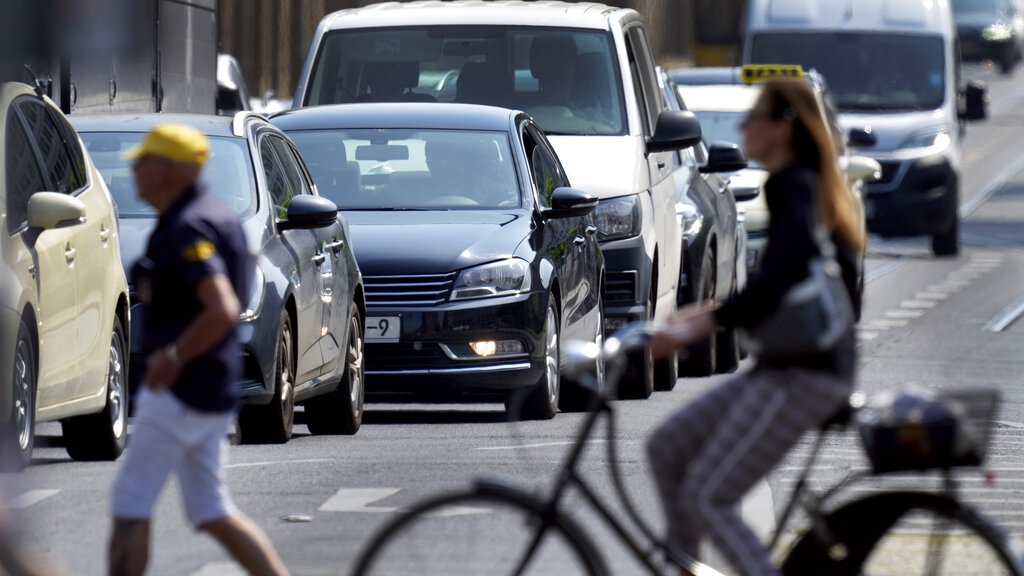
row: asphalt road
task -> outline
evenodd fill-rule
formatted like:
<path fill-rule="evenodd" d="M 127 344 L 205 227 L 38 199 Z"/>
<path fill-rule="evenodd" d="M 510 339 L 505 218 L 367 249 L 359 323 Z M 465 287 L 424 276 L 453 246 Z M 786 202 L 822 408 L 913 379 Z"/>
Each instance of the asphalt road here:
<path fill-rule="evenodd" d="M 926 239 L 892 240 L 872 238 L 868 251 L 866 306 L 860 331 L 861 363 L 860 389 L 870 395 L 909 384 L 936 389 L 994 388 L 1002 391 L 1002 404 L 989 453 L 996 484 L 986 483 L 980 473 L 963 475 L 963 494 L 1019 537 L 1024 536 L 1024 397 L 1018 374 L 1024 373 L 1024 321 L 1013 321 L 1024 306 L 1024 154 L 1019 135 L 1024 121 L 1024 70 L 1008 78 L 974 66 L 966 74 L 989 82 L 991 119 L 968 127 L 962 188 L 964 252 L 957 258 L 932 258 Z M 354 437 L 315 437 L 298 423 L 294 439 L 285 446 L 235 446 L 230 449 L 229 484 L 238 505 L 267 531 L 295 575 L 343 574 L 374 527 L 417 499 L 443 489 L 464 486 L 474 475 L 497 476 L 538 489 L 548 485 L 583 416 L 563 413 L 551 421 L 509 424 L 500 405 L 370 405 L 363 428 Z M 57 424 L 40 425 L 34 465 L 22 475 L 0 477 L 0 490 L 28 550 L 65 568 L 69 574 L 104 574 L 109 521 L 108 504 L 115 463 L 72 463 L 63 450 Z M 643 439 L 664 415 L 725 377 L 680 380 L 674 392 L 659 392 L 646 401 L 618 401 L 620 462 L 627 482 L 644 515 L 657 525 L 660 521 L 643 455 Z M 150 574 L 240 574 L 211 539 L 186 527 L 174 480 L 159 503 L 154 527 Z M 814 483 L 822 486 L 867 465 L 852 431 L 830 440 L 814 473 Z M 805 442 L 769 478 L 772 497 L 762 494 L 759 503 L 777 506 L 795 474 L 796 457 L 806 454 Z M 601 492 L 607 493 L 603 443 L 594 443 L 584 466 Z M 625 555 L 613 544 L 603 547 L 606 558 L 619 561 Z M 919 475 L 891 482 L 919 485 L 932 479 Z M 592 513 L 580 515 L 588 530 L 597 525 Z M 603 541 L 608 533 L 595 527 L 592 532 Z M 626 564 L 618 573 L 634 573 Z"/>

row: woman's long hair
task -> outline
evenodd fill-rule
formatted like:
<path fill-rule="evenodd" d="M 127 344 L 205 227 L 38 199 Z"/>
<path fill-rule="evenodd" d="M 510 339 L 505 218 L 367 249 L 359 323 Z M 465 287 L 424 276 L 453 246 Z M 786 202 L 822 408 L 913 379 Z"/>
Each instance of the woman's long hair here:
<path fill-rule="evenodd" d="M 811 87 L 805 81 L 783 80 L 772 80 L 763 85 L 762 94 L 772 118 L 778 120 L 787 120 L 793 122 L 792 148 L 798 163 L 818 170 L 820 182 L 819 208 L 821 221 L 827 229 L 836 234 L 859 252 L 864 248 L 866 241 L 863 230 L 858 224 L 854 197 L 849 191 L 838 167 L 838 143 L 831 138 Z"/>

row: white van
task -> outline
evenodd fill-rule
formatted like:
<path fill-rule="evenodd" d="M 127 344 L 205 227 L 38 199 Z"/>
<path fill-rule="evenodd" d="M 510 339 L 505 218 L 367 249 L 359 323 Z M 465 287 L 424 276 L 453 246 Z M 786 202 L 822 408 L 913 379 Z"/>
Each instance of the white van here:
<path fill-rule="evenodd" d="M 949 0 L 767 0 L 750 0 L 742 57 L 744 64 L 798 63 L 806 69 L 815 69 L 825 76 L 840 113 L 839 121 L 852 146 L 881 164 L 882 179 L 868 185 L 864 201 L 869 230 L 884 236 L 930 235 L 935 255 L 951 255 L 959 252 L 959 189 L 964 121 L 985 118 L 984 86 L 974 84 L 962 90 L 958 39 Z"/>

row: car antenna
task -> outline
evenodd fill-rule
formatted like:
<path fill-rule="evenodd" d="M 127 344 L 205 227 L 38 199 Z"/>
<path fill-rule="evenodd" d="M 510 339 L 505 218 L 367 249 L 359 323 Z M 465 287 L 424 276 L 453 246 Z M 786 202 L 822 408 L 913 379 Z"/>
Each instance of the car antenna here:
<path fill-rule="evenodd" d="M 50 91 L 50 87 L 52 84 L 52 79 L 48 79 L 45 86 L 38 75 L 33 71 L 31 65 L 25 62 L 24 67 L 32 80 L 34 90 L 39 97 L 48 96 Z"/>

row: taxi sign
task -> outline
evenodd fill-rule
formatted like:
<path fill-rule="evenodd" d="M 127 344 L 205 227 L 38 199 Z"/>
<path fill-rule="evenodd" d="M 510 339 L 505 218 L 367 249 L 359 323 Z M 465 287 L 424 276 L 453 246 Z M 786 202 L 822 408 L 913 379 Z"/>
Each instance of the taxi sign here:
<path fill-rule="evenodd" d="M 759 82 L 777 79 L 800 79 L 805 75 L 802 66 L 798 65 L 745 65 L 741 67 L 740 76 L 742 81 L 749 84 Z"/>

